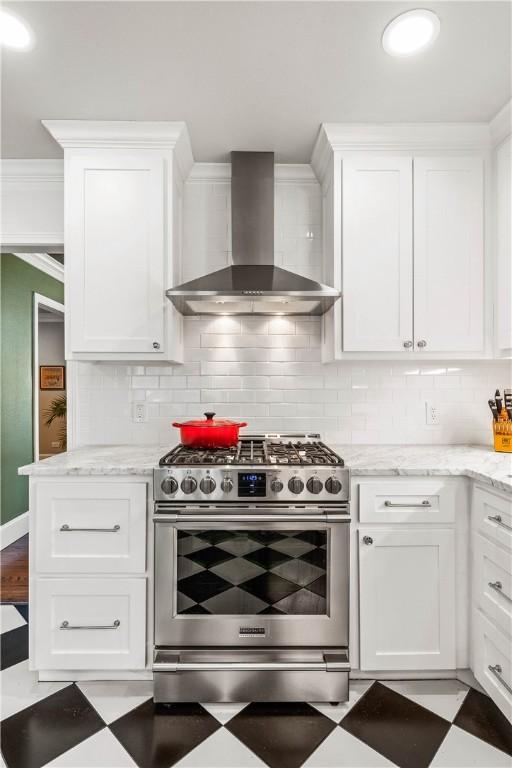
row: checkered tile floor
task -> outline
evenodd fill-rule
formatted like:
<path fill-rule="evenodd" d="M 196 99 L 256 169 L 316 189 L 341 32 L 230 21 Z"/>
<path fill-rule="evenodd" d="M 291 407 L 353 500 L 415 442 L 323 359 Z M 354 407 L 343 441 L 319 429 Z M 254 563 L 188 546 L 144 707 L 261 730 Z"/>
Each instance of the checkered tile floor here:
<path fill-rule="evenodd" d="M 1 741 L 4 764 L 11 768 L 129 768 L 168 768 L 172 766 L 240 768 L 267 766 L 274 768 L 365 768 L 396 765 L 405 768 L 489 768 L 512 767 L 512 727 L 487 696 L 456 681 L 374 682 L 351 682 L 350 701 L 335 707 L 325 704 L 188 704 L 165 707 L 153 705 L 151 683 L 142 682 L 37 683 L 27 664 L 28 628 L 26 607 L 2 606 Z"/>

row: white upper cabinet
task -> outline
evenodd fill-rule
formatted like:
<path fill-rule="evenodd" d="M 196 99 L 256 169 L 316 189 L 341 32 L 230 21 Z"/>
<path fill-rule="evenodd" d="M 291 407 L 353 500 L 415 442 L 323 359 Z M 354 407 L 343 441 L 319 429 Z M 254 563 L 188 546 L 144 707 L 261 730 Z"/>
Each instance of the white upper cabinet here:
<path fill-rule="evenodd" d="M 412 159 L 408 157 L 378 157 L 366 156 L 345 158 L 343 162 L 343 219 L 342 223 L 343 253 L 343 350 L 348 351 L 399 351 L 413 346 L 412 292 L 413 271 L 412 252 Z"/>
<path fill-rule="evenodd" d="M 166 298 L 164 292 L 180 278 L 181 204 L 183 181 L 193 162 L 184 123 L 146 123 L 67 121 L 46 121 L 45 126 L 64 148 L 65 158 L 64 190 L 65 202 L 65 253 L 66 355 L 68 359 L 123 360 L 181 360 L 181 318 Z"/>
<path fill-rule="evenodd" d="M 512 357 L 512 192 L 512 179 L 511 175 L 512 157 L 512 136 L 505 139 L 495 151 L 496 235 L 496 351 L 499 356 Z"/>
<path fill-rule="evenodd" d="M 484 272 L 483 227 L 483 159 L 476 157 L 420 157 L 414 159 L 414 331 L 416 348 L 432 352 L 482 352 L 484 344 L 483 332 Z"/>

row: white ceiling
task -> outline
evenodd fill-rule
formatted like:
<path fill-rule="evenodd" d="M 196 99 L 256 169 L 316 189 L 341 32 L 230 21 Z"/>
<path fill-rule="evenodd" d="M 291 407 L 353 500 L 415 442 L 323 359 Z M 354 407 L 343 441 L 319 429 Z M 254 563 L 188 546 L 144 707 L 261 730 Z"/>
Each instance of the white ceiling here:
<path fill-rule="evenodd" d="M 4 3 L 27 20 L 37 35 L 37 46 L 27 54 L 5 50 L 2 56 L 2 153 L 9 158 L 59 158 L 60 149 L 40 124 L 42 118 L 185 120 L 189 128 L 196 161 L 223 161 L 230 149 L 275 150 L 279 162 L 307 162 L 321 122 L 489 121 L 511 96 L 511 4 L 507 2 L 380 2 L 26 2 Z M 433 48 L 412 59 L 396 59 L 384 54 L 379 41 L 385 24 L 401 11 L 421 5 L 434 10 L 441 17 L 441 32 Z"/>

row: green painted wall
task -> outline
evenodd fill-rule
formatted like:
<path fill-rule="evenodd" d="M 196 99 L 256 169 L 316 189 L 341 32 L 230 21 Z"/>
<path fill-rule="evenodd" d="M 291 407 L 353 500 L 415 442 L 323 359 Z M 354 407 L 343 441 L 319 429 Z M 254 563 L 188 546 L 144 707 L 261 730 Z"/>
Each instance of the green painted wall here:
<path fill-rule="evenodd" d="M 33 404 L 32 353 L 33 321 L 33 294 L 37 293 L 63 303 L 63 284 L 11 254 L 1 254 L 1 309 L 0 313 L 1 331 L 1 371 L 0 375 L 1 395 L 1 451 L 0 455 L 1 471 L 1 499 L 0 518 L 2 524 L 28 510 L 28 478 L 17 476 L 17 467 L 33 461 Z"/>

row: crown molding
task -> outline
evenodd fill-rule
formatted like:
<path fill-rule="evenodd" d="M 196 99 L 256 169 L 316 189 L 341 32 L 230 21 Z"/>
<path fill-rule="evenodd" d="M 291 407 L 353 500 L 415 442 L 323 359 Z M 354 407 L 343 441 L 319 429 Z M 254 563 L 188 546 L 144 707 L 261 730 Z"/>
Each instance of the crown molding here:
<path fill-rule="evenodd" d="M 57 280 L 64 283 L 64 266 L 58 262 L 46 253 L 28 253 L 14 252 L 15 256 Z"/>
<path fill-rule="evenodd" d="M 64 177 L 64 160 L 5 159 L 0 162 L 0 180 L 2 184 L 25 184 L 29 185 L 40 184 L 58 184 L 63 185 Z"/>
<path fill-rule="evenodd" d="M 148 121 L 100 121 L 78 120 L 41 120 L 42 124 L 50 134 L 64 149 L 79 148 L 83 149 L 92 148 L 155 149 L 174 150 L 177 164 L 182 177 L 186 178 L 193 163 L 193 156 L 186 122 Z"/>
<path fill-rule="evenodd" d="M 187 181 L 193 183 L 230 183 L 231 177 L 231 163 L 194 163 Z M 274 168 L 275 180 L 276 183 L 318 183 L 313 170 L 309 164 L 275 164 Z"/>
<path fill-rule="evenodd" d="M 512 100 L 509 100 L 495 116 L 491 121 L 489 125 L 492 144 L 494 147 L 500 144 L 505 139 L 512 134 Z"/>

